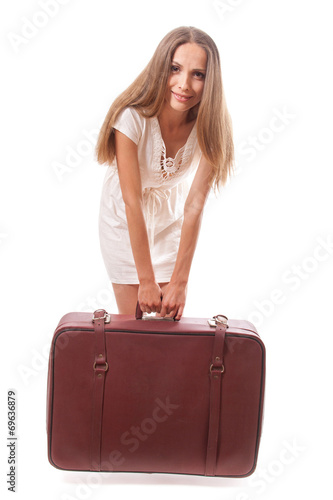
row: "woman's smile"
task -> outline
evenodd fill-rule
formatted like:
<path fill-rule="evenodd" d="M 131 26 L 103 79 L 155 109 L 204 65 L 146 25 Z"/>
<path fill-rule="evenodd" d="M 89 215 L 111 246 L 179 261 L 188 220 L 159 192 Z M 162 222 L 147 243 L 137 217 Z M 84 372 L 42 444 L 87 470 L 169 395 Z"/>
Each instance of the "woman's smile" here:
<path fill-rule="evenodd" d="M 181 102 L 186 102 L 190 99 L 191 99 L 192 96 L 188 96 L 175 93 L 176 92 L 171 91 L 176 99 Z"/>

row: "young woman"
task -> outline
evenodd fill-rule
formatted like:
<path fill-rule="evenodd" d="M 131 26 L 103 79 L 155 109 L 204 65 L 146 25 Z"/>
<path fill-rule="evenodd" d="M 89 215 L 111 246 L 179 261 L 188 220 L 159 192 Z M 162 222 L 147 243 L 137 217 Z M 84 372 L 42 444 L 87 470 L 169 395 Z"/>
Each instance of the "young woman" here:
<path fill-rule="evenodd" d="M 224 184 L 233 166 L 234 153 L 231 122 L 227 109 L 222 84 L 219 53 L 213 40 L 204 32 L 193 27 L 180 27 L 167 34 L 160 43 L 148 65 L 138 77 L 112 104 L 101 129 L 96 149 L 98 163 L 109 163 L 102 190 L 99 224 L 101 250 L 114 291 L 120 314 L 134 314 L 138 300 L 143 312 L 156 312 L 163 316 L 171 316 L 179 320 L 183 314 L 188 279 L 199 232 L 205 202 L 212 186 L 218 188 Z M 193 179 L 189 188 L 185 182 L 189 175 Z"/>

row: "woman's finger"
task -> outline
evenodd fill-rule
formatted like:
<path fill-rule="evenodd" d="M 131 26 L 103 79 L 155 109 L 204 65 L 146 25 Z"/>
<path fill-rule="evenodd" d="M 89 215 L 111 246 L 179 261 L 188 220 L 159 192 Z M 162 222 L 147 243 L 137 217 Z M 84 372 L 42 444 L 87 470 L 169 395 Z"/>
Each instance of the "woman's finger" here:
<path fill-rule="evenodd" d="M 175 316 L 175 320 L 178 321 L 180 320 L 183 314 L 184 307 L 185 306 L 181 305 L 178 310 Z"/>
<path fill-rule="evenodd" d="M 161 317 L 165 317 L 167 313 L 167 309 L 164 303 L 162 301 L 162 306 L 159 314 L 160 314 Z"/>

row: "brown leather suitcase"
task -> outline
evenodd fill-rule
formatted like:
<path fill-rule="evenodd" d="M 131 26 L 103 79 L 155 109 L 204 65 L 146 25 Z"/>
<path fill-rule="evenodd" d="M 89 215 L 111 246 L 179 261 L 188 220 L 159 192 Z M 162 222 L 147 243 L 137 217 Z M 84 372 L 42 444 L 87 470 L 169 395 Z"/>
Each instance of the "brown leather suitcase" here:
<path fill-rule="evenodd" d="M 246 477 L 254 471 L 257 460 L 262 424 L 265 376 L 265 347 L 254 326 L 247 321 L 226 319 L 222 314 L 210 320 L 183 318 L 179 322 L 153 319 L 137 319 L 133 316 L 110 315 L 103 310 L 67 314 L 60 321 L 55 331 L 50 351 L 48 379 L 47 412 L 48 454 L 50 463 L 59 469 L 85 471 L 166 473 L 232 477 Z"/>

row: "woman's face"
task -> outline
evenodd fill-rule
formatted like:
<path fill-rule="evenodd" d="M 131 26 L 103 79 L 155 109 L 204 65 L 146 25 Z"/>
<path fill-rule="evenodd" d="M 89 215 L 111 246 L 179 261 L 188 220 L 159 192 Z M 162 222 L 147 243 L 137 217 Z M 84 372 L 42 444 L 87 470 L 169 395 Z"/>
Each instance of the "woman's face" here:
<path fill-rule="evenodd" d="M 176 111 L 187 111 L 200 102 L 204 88 L 207 62 L 207 55 L 204 49 L 195 43 L 186 43 L 178 47 L 175 52 L 172 60 L 165 98 L 166 102 Z"/>

